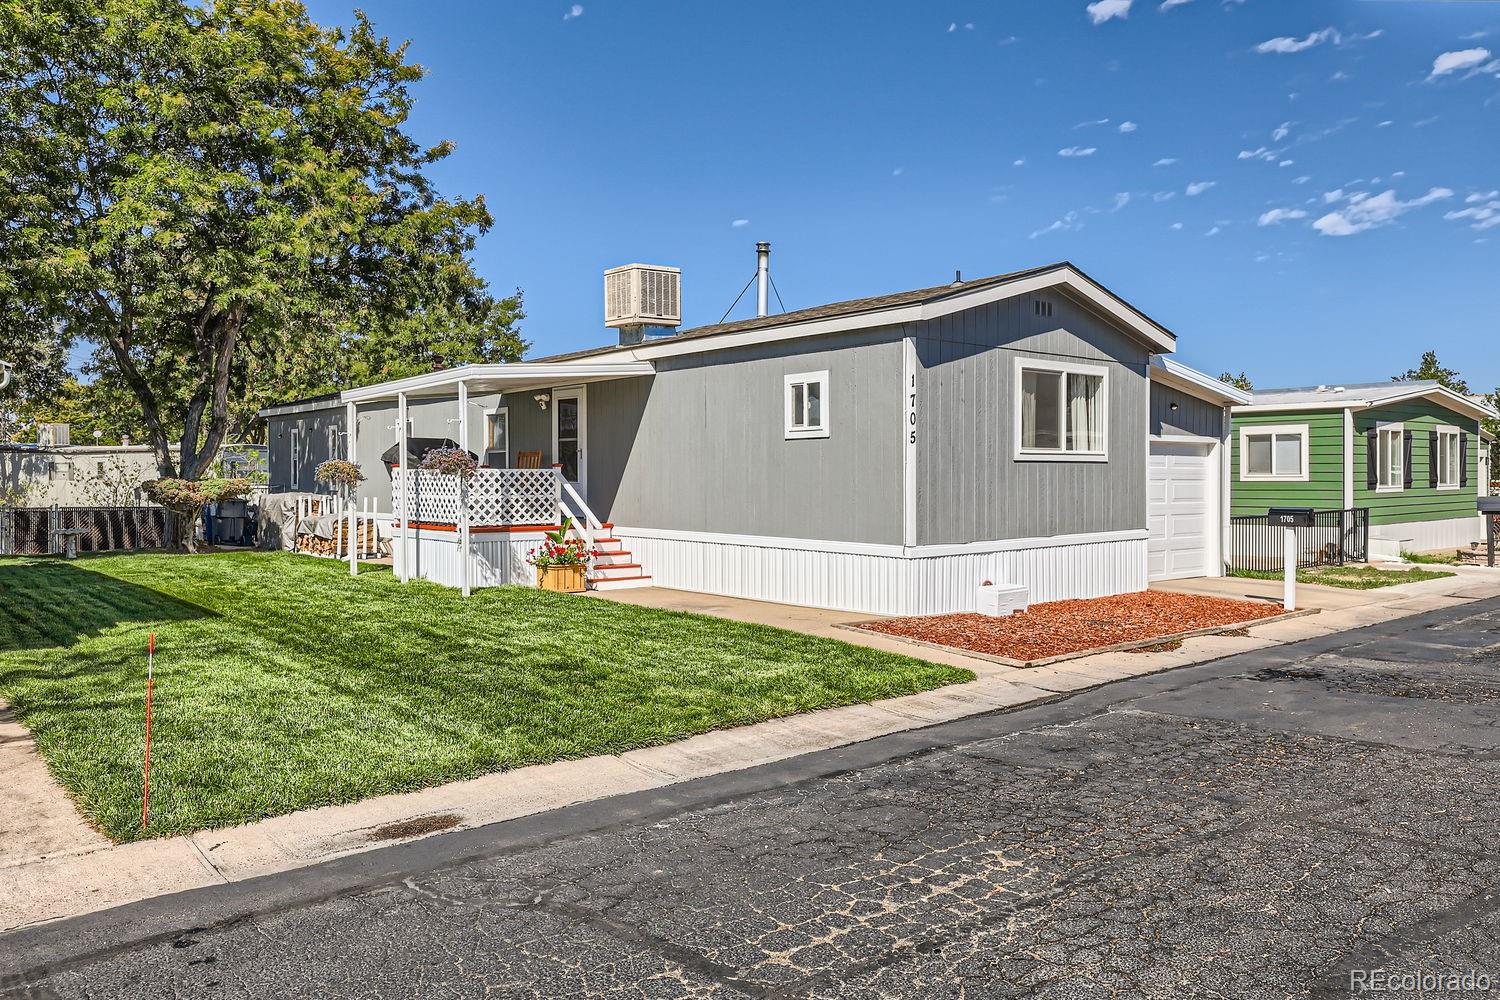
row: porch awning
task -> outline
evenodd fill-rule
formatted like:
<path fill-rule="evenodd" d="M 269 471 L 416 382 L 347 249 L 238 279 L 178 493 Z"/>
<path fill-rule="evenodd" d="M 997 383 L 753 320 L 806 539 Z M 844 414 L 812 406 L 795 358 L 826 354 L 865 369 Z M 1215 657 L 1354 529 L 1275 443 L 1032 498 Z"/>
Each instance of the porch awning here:
<path fill-rule="evenodd" d="M 470 395 L 523 391 L 650 375 L 656 372 L 651 362 L 519 362 L 510 364 L 468 365 L 347 390 L 340 395 L 344 403 L 358 403 L 392 399 L 403 393 L 409 398 L 447 397 L 457 395 L 459 383 L 464 383 Z"/>

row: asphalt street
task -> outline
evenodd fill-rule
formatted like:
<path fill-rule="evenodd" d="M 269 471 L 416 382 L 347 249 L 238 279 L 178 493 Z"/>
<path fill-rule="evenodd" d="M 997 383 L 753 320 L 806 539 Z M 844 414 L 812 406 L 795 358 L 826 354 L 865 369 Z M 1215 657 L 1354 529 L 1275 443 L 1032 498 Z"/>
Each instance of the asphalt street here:
<path fill-rule="evenodd" d="M 1500 992 L 1500 601 L 1487 602 L 1112 685 L 1026 709 L 993 714 L 745 771 L 384 849 L 295 872 L 168 897 L 0 937 L 0 994 L 39 997 L 969 997 L 1313 997 L 1384 996 L 1489 996 Z"/>

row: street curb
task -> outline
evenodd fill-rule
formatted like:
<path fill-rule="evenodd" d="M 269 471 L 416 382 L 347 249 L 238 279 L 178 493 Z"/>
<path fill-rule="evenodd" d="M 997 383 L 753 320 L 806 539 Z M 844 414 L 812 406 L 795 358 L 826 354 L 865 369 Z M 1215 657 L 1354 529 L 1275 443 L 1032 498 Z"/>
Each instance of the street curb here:
<path fill-rule="evenodd" d="M 1219 626 L 1215 626 L 1081 650 L 1030 660 L 1020 660 L 903 636 L 871 629 L 865 626 L 891 619 L 881 618 L 834 624 L 835 628 L 882 636 L 903 643 L 946 651 L 1019 669 L 1042 667 L 1069 660 L 1113 652 L 1137 650 L 1193 638 L 1247 629 L 1317 614 L 1320 608 L 1288 612 L 1278 615 Z"/>

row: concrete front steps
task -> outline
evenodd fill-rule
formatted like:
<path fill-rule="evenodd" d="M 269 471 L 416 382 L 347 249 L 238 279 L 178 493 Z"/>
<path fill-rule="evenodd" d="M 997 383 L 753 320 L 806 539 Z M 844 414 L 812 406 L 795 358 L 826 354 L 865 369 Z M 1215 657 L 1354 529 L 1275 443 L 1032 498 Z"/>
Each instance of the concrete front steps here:
<path fill-rule="evenodd" d="M 622 540 L 609 536 L 613 526 L 607 523 L 602 526 L 606 535 L 595 539 L 592 564 L 588 573 L 589 588 L 598 591 L 609 591 L 652 586 L 651 576 L 643 572 L 642 565 L 635 561 L 631 552 L 624 548 Z"/>

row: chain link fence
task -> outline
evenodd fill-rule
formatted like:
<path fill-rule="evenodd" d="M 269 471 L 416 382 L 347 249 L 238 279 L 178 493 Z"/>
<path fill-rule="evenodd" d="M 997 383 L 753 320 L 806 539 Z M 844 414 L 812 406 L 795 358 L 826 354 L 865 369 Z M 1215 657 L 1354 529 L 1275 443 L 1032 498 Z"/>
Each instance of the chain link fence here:
<path fill-rule="evenodd" d="M 68 536 L 76 535 L 78 552 L 127 551 L 168 548 L 175 543 L 173 517 L 163 507 L 138 507 L 0 508 L 0 555 L 48 555 L 64 553 Z"/>

